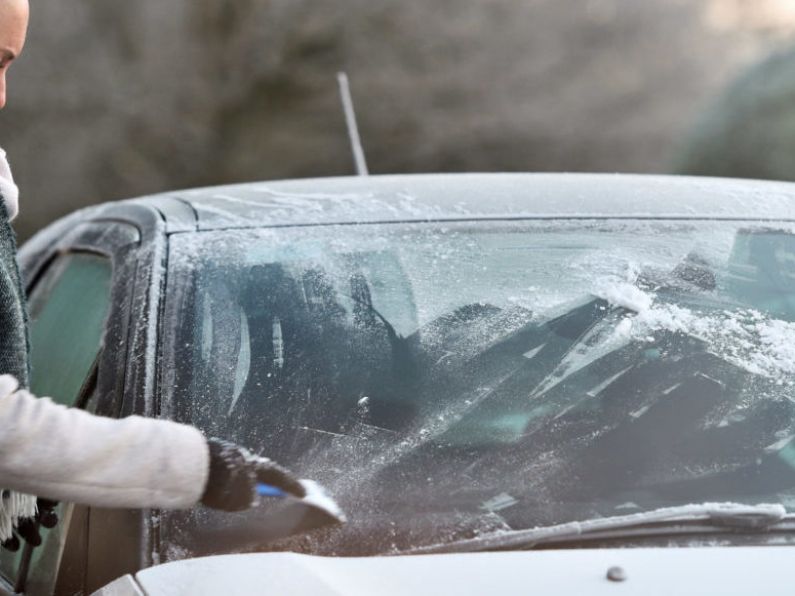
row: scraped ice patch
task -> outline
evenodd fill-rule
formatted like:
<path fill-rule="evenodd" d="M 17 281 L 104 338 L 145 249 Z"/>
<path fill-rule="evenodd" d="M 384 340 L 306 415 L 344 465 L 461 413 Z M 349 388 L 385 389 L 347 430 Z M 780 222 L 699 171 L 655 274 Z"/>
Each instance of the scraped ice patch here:
<path fill-rule="evenodd" d="M 555 368 L 531 393 L 531 397 L 537 397 L 549 391 L 580 370 L 610 353 L 620 349 L 626 345 L 632 338 L 633 325 L 632 320 L 615 313 L 609 313 L 601 324 L 595 326 L 583 335 L 579 340 L 578 344 L 566 354 Z"/>

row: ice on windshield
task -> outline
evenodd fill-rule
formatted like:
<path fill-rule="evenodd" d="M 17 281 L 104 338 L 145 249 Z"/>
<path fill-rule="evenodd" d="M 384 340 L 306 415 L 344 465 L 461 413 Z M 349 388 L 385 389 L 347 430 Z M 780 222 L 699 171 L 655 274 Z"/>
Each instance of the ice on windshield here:
<path fill-rule="evenodd" d="M 210 232 L 172 237 L 163 362 L 174 383 L 164 389 L 162 411 L 276 459 L 325 484 L 352 516 L 348 527 L 307 549 L 312 552 L 382 552 L 485 531 L 565 522 L 632 506 L 641 509 L 715 500 L 789 502 L 795 497 L 793 402 L 795 374 L 795 230 L 790 223 L 760 225 L 752 222 L 619 220 L 564 220 L 335 226 Z M 209 511 L 172 515 L 172 541 L 195 552 L 206 552 L 191 537 L 191 527 L 215 523 Z M 264 547 L 238 544 L 240 550 Z"/>

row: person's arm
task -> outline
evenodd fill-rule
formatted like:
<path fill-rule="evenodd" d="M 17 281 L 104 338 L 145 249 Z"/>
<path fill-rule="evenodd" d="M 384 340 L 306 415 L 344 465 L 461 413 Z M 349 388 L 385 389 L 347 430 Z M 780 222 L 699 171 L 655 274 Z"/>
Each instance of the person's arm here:
<path fill-rule="evenodd" d="M 266 459 L 253 457 L 237 446 L 213 440 L 208 442 L 198 429 L 173 422 L 134 416 L 116 420 L 59 405 L 46 398 L 37 398 L 25 391 L 18 391 L 14 377 L 3 375 L 0 379 L 0 487 L 51 499 L 102 507 L 161 508 L 188 508 L 201 501 L 210 506 L 222 509 L 241 509 L 252 505 L 256 480 L 275 483 L 285 490 L 303 497 L 303 488 L 287 471 Z"/>
<path fill-rule="evenodd" d="M 206 486 L 209 472 L 209 452 L 206 440 L 197 429 L 168 421 L 132 417 L 116 420 L 92 415 L 86 412 L 58 405 L 46 398 L 37 398 L 25 391 L 18 391 L 14 377 L 0 375 L 0 487 L 52 499 L 108 507 L 149 507 L 182 508 L 192 506 L 200 500 Z"/>

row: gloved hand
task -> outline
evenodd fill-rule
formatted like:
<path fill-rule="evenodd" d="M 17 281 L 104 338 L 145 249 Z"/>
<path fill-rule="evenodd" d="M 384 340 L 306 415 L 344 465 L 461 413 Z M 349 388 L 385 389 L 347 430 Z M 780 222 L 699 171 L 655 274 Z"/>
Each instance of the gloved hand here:
<path fill-rule="evenodd" d="M 276 487 L 285 492 L 301 498 L 306 494 L 304 488 L 292 474 L 271 460 L 253 455 L 246 449 L 221 439 L 211 438 L 208 442 L 210 461 L 208 482 L 200 502 L 211 508 L 227 511 L 237 511 L 246 509 L 254 505 L 257 499 L 256 484 L 260 482 Z"/>
<path fill-rule="evenodd" d="M 55 508 L 59 503 L 48 499 L 39 498 L 37 501 L 37 513 L 34 517 L 22 519 L 14 530 L 14 534 L 0 546 L 9 551 L 16 552 L 21 546 L 20 538 L 35 547 L 40 546 L 42 542 L 42 538 L 39 529 L 42 527 L 50 529 L 57 525 L 58 517 Z"/>

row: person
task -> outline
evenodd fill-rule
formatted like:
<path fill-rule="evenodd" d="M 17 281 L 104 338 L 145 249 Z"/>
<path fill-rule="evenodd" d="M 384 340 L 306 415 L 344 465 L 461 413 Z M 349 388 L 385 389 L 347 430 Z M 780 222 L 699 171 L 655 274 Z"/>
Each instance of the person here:
<path fill-rule="evenodd" d="M 206 439 L 198 429 L 170 421 L 132 416 L 118 420 L 96 416 L 87 412 L 58 405 L 48 398 L 36 398 L 25 389 L 28 381 L 28 352 L 25 305 L 16 262 L 16 244 L 10 221 L 19 211 L 18 191 L 4 152 L 0 152 L 0 488 L 0 540 L 7 549 L 19 549 L 21 537 L 34 545 L 42 540 L 37 527 L 53 525 L 54 501 L 66 501 L 92 506 L 134 508 L 188 508 L 200 503 L 216 509 L 234 511 L 250 507 L 256 500 L 256 484 L 261 481 L 298 497 L 306 496 L 302 483 L 288 471 L 267 458 L 253 456 L 245 448 L 214 438 Z M 29 14 L 28 0 L 0 0 L 0 109 L 5 106 L 8 68 L 23 50 Z"/>

